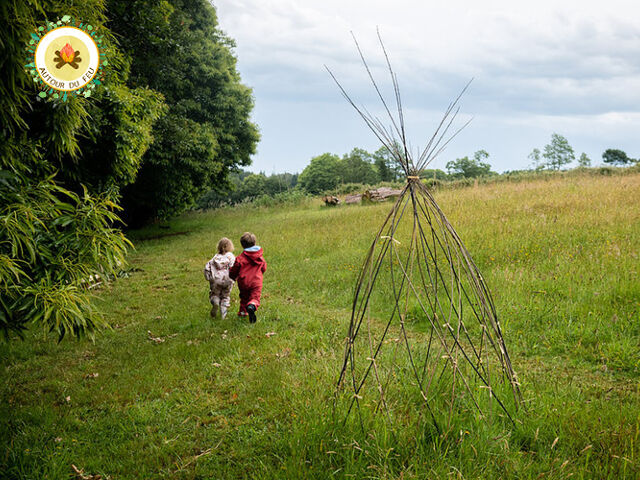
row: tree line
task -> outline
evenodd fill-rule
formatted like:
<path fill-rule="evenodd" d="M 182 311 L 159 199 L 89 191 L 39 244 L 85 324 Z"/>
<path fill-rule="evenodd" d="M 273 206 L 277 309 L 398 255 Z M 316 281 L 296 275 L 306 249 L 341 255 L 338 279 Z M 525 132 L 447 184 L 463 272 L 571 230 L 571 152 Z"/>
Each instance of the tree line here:
<path fill-rule="evenodd" d="M 240 170 L 230 174 L 230 182 L 221 189 L 211 190 L 200 199 L 199 204 L 200 208 L 215 207 L 224 204 L 236 204 L 249 200 L 266 196 L 273 197 L 289 192 L 296 192 L 312 195 L 335 192 L 353 184 L 362 186 L 401 181 L 404 173 L 384 146 L 372 153 L 357 147 L 341 156 L 331 153 L 325 153 L 312 158 L 300 174 L 282 173 L 267 176 L 264 172 L 256 173 Z M 485 150 L 481 149 L 468 156 L 446 162 L 446 171 L 439 169 L 427 169 L 419 173 L 422 177 L 442 181 L 447 181 L 500 175 L 493 170 L 489 160 L 490 154 Z M 535 148 L 529 156 L 532 163 L 528 169 L 533 171 L 552 170 L 559 170 L 576 161 L 574 149 L 562 135 L 553 132 L 550 142 L 541 149 Z M 608 165 L 617 166 L 627 166 L 638 162 L 619 149 L 607 149 L 602 155 L 603 162 Z M 586 153 L 581 153 L 577 160 L 578 167 L 590 167 L 593 163 Z"/>

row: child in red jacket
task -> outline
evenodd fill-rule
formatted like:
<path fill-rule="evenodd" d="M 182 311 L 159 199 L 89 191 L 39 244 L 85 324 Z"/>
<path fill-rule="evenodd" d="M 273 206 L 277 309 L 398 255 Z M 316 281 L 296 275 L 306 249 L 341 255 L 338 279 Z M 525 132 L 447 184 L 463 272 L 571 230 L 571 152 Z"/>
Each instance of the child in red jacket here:
<path fill-rule="evenodd" d="M 236 280 L 239 289 L 240 303 L 239 316 L 249 316 L 250 323 L 256 323 L 256 311 L 260 304 L 260 300 L 263 280 L 263 274 L 266 270 L 267 265 L 263 255 L 263 251 L 261 247 L 255 245 L 257 240 L 255 235 L 249 232 L 245 232 L 241 237 L 240 241 L 244 251 L 236 258 L 234 263 L 229 272 L 229 276 L 232 280 Z"/>

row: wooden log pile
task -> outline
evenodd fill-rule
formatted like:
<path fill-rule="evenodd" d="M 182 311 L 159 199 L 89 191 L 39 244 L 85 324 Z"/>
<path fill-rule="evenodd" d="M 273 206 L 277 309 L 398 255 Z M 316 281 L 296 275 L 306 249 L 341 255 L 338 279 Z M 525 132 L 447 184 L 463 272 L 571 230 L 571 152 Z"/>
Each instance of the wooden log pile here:
<path fill-rule="evenodd" d="M 327 196 L 322 197 L 322 199 L 325 203 L 326 206 L 335 206 L 339 204 L 340 202 L 339 198 L 335 196 L 331 196 L 327 195 Z"/>
<path fill-rule="evenodd" d="M 387 200 L 387 199 L 400 196 L 403 190 L 398 190 L 387 187 L 379 187 L 381 188 L 375 189 L 366 190 L 362 196 L 362 198 L 372 202 L 379 202 Z"/>
<path fill-rule="evenodd" d="M 344 200 L 344 204 L 356 204 L 360 203 L 364 200 L 372 202 L 381 202 L 391 198 L 401 196 L 402 190 L 397 190 L 387 187 L 379 187 L 381 188 L 367 190 L 363 193 L 347 195 Z M 327 206 L 335 206 L 341 203 L 340 199 L 338 197 L 330 195 L 326 195 L 321 198 Z"/>

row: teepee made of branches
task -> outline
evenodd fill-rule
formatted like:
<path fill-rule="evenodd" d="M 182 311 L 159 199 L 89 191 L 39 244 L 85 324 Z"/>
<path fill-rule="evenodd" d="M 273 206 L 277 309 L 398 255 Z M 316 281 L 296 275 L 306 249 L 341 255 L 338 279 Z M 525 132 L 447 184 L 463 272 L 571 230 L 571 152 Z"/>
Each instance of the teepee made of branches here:
<path fill-rule="evenodd" d="M 460 415 L 471 415 L 484 420 L 498 416 L 511 420 L 521 401 L 521 395 L 489 288 L 467 249 L 419 175 L 425 168 L 467 124 L 453 129 L 459 110 L 459 101 L 469 84 L 448 107 L 430 139 L 422 150 L 413 153 L 408 145 L 399 85 L 379 32 L 378 37 L 393 89 L 394 100 L 390 103 L 382 93 L 354 36 L 354 40 L 362 62 L 383 109 L 385 122 L 354 102 L 331 71 L 327 69 L 345 97 L 401 167 L 406 176 L 406 185 L 374 237 L 356 282 L 350 321 L 336 395 L 336 404 L 344 403 L 345 421 L 355 413 L 363 428 L 370 413 L 381 413 L 392 426 L 397 421 L 404 424 L 426 418 L 440 431 Z"/>

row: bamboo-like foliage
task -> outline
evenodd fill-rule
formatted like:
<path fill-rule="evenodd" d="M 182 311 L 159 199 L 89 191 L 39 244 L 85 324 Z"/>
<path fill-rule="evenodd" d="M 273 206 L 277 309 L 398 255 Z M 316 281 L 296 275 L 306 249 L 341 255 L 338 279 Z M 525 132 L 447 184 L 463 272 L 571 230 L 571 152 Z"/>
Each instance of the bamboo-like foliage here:
<path fill-rule="evenodd" d="M 451 129 L 459 111 L 458 103 L 468 84 L 449 106 L 426 147 L 414 156 L 408 147 L 399 86 L 384 45 L 378 33 L 394 92 L 394 106 L 385 99 L 355 38 L 356 45 L 365 69 L 391 124 L 388 128 L 380 119 L 355 104 L 331 71 L 327 69 L 344 96 L 401 166 L 407 177 L 407 183 L 373 240 L 357 280 L 344 355 L 335 399 L 345 401 L 346 419 L 355 411 L 364 429 L 364 407 L 381 412 L 390 424 L 416 416 L 404 414 L 415 409 L 432 421 L 438 431 L 450 425 L 457 414 L 476 412 L 479 418 L 487 419 L 496 413 L 513 421 L 513 414 L 521 401 L 519 386 L 509 356 L 490 291 L 467 249 L 426 186 L 418 175 L 467 124 L 456 130 Z"/>
<path fill-rule="evenodd" d="M 126 267 L 125 255 L 132 245 L 120 231 L 111 226 L 120 220 L 116 213 L 120 208 L 106 196 L 92 196 L 85 190 L 81 196 L 54 183 L 53 176 L 36 182 L 19 173 L 0 170 L 0 195 L 2 199 L 0 206 L 0 331 L 7 340 L 14 332 L 21 336 L 31 323 L 37 324 L 61 340 L 67 335 L 79 337 L 85 334 L 92 336 L 96 330 L 107 327 L 106 322 L 96 310 L 92 302 L 91 287 L 117 275 Z"/>

